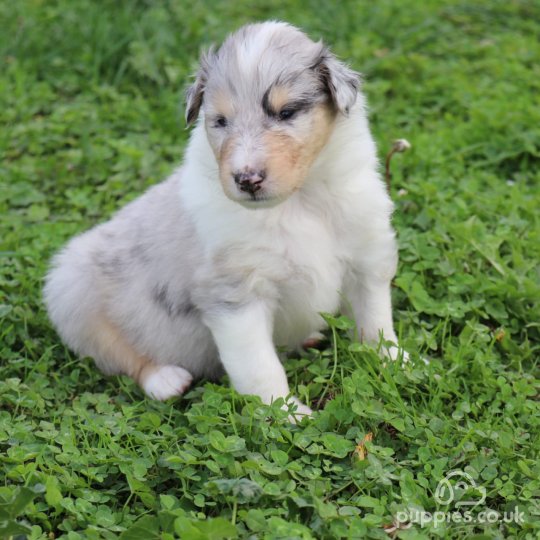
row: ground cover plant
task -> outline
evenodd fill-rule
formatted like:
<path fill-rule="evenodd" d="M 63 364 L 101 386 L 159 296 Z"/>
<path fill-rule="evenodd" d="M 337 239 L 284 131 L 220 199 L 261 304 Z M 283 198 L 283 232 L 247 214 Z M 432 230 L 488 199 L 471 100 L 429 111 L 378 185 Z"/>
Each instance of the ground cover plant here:
<path fill-rule="evenodd" d="M 533 1 L 351 1 L 334 2 L 220 1 L 52 1 L 0 1 L 0 221 L 0 537 L 37 538 L 211 539 L 234 538 L 537 538 L 540 533 L 539 409 L 538 404 L 539 303 L 540 57 L 540 5 Z M 346 337 L 350 320 L 329 316 L 329 345 L 325 350 L 294 354 L 287 365 L 288 377 L 299 396 L 318 410 L 313 418 L 292 427 L 277 403 L 270 407 L 233 392 L 227 385 L 197 384 L 184 398 L 163 404 L 147 400 L 129 379 L 102 377 L 88 359 L 80 361 L 61 344 L 44 313 L 40 292 L 49 258 L 69 237 L 101 221 L 178 165 L 188 136 L 182 118 L 181 93 L 201 49 L 247 21 L 282 18 L 325 40 L 363 74 L 371 120 L 382 157 L 394 138 L 405 137 L 413 144 L 409 153 L 394 156 L 392 185 L 401 261 L 394 288 L 395 316 L 402 341 L 414 358 L 409 365 L 384 364 L 374 351 Z M 450 503 L 436 487 L 453 470 L 476 482 L 477 490 L 455 488 Z M 445 519 L 436 523 L 426 513 L 422 523 L 400 523 L 399 516 L 413 512 L 444 512 Z M 519 519 L 479 523 L 478 512 L 511 512 L 518 507 Z M 478 502 L 468 523 L 446 519 L 470 500 Z"/>

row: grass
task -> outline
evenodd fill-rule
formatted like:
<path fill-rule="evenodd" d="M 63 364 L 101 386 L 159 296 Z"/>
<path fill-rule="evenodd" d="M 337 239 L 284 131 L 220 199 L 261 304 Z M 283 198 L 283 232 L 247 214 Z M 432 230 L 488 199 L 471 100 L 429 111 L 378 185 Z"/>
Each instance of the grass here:
<path fill-rule="evenodd" d="M 0 0 L 0 73 L 0 258 L 0 537 L 90 539 L 348 538 L 537 538 L 540 533 L 539 390 L 539 314 L 540 46 L 540 5 L 532 0 L 378 1 L 307 2 L 248 1 L 153 2 Z M 199 384 L 178 402 L 151 402 L 126 378 L 103 378 L 88 359 L 80 360 L 62 346 L 44 312 L 40 292 L 49 257 L 71 236 L 99 222 L 170 172 L 180 160 L 188 135 L 182 119 L 181 91 L 195 66 L 199 49 L 249 20 L 283 18 L 324 39 L 364 74 L 372 125 L 383 157 L 394 138 L 406 137 L 413 150 L 394 158 L 392 187 L 401 261 L 394 292 L 395 316 L 404 345 L 414 356 L 408 366 L 383 365 L 375 352 L 346 338 L 347 319 L 330 317 L 330 348 L 298 355 L 286 365 L 290 381 L 302 399 L 320 407 L 313 419 L 292 427 L 277 404 L 271 407 L 234 393 L 227 385 Z M 429 522 L 391 532 L 400 511 L 455 511 L 457 499 L 479 499 L 479 493 L 457 489 L 455 502 L 445 505 L 434 497 L 439 481 L 452 470 L 464 471 L 486 490 L 486 500 L 471 512 L 521 510 L 524 518 L 519 523 Z M 417 360 L 421 355 L 432 359 L 427 367 Z"/>

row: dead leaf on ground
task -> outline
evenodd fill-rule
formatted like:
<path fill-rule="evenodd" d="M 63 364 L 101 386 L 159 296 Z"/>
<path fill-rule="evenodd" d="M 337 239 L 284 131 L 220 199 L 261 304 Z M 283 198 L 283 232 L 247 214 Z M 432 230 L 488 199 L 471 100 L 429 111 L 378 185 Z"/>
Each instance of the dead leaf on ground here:
<path fill-rule="evenodd" d="M 353 457 L 360 461 L 365 460 L 367 455 L 367 449 L 365 445 L 366 442 L 371 442 L 373 438 L 373 433 L 369 432 L 364 437 L 360 443 L 358 444 L 353 452 Z"/>

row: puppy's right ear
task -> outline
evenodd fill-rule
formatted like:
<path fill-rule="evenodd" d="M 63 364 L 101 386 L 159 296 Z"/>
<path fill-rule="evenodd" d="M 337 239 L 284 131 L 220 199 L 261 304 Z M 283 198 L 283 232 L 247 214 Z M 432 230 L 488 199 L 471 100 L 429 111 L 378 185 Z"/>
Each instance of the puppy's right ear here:
<path fill-rule="evenodd" d="M 187 88 L 186 93 L 186 107 L 185 116 L 188 127 L 193 124 L 197 118 L 203 102 L 203 98 L 211 66 L 215 57 L 215 53 L 212 47 L 209 50 L 201 55 L 199 68 L 196 74 L 194 83 Z"/>

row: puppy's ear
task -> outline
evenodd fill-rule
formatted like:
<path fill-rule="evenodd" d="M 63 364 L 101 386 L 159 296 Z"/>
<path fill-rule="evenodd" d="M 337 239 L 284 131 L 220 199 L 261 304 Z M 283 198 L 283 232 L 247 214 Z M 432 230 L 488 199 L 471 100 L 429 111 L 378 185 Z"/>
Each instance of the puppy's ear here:
<path fill-rule="evenodd" d="M 204 93 L 210 71 L 215 55 L 213 48 L 210 48 L 209 50 L 201 55 L 199 68 L 196 74 L 194 83 L 187 88 L 186 93 L 186 107 L 185 116 L 188 126 L 192 125 L 198 117 L 201 106 L 202 106 Z"/>
<path fill-rule="evenodd" d="M 334 104 L 341 113 L 347 115 L 356 101 L 360 84 L 360 78 L 359 74 L 340 61 L 330 52 L 328 48 L 321 43 L 321 48 L 317 59 L 313 67 L 318 73 Z"/>

